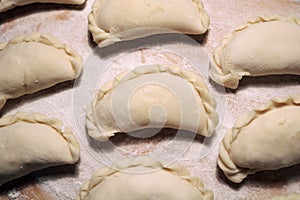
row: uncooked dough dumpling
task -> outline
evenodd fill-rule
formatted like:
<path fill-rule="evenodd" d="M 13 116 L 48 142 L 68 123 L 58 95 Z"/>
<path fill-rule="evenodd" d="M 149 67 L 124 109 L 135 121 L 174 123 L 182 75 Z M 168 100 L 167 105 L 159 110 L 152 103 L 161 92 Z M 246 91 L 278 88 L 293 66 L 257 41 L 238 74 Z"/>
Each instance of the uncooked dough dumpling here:
<path fill-rule="evenodd" d="M 237 120 L 233 128 L 228 131 L 220 144 L 219 156 L 218 163 L 219 167 L 223 170 L 227 178 L 233 182 L 238 183 L 242 182 L 245 177 L 258 171 L 267 170 L 274 170 L 295 165 L 300 163 L 300 125 L 299 121 L 300 111 L 300 94 L 285 98 L 274 98 L 267 104 L 259 107 Z"/>
<path fill-rule="evenodd" d="M 80 75 L 83 65 L 81 56 L 70 47 L 63 43 L 53 36 L 47 35 L 43 35 L 36 33 L 36 34 L 20 36 L 14 38 L 8 42 L 0 43 L 0 109 L 3 107 L 7 99 L 16 98 L 26 94 L 30 94 L 50 87 L 62 82 L 75 79 Z"/>
<path fill-rule="evenodd" d="M 289 74 L 300 75 L 300 20 L 296 18 L 288 18 L 274 17 L 272 18 L 260 17 L 250 21 L 247 24 L 236 29 L 230 34 L 224 38 L 223 42 L 214 52 L 211 60 L 210 77 L 217 83 L 229 88 L 236 89 L 242 76 L 259 76 L 281 74 Z"/>
<path fill-rule="evenodd" d="M 150 65 L 148 66 L 141 66 L 136 68 L 131 71 L 127 71 L 117 76 L 101 88 L 97 93 L 93 101 L 87 108 L 86 126 L 89 134 L 92 138 L 101 141 L 107 140 L 116 133 L 127 133 L 148 128 L 171 128 L 191 131 L 204 136 L 211 136 L 218 122 L 218 117 L 215 110 L 216 106 L 213 98 L 201 76 L 193 72 L 181 69 L 177 67 L 168 67 L 160 65 Z"/>
<path fill-rule="evenodd" d="M 89 18 L 89 29 L 93 35 L 94 41 L 102 46 L 108 45 L 118 41 L 128 40 L 147 36 L 160 33 L 166 31 L 161 29 L 167 29 L 187 34 L 202 34 L 207 31 L 209 23 L 209 18 L 201 0 L 142 0 L 95 0 Z"/>
<path fill-rule="evenodd" d="M 139 157 L 131 159 L 125 160 L 110 167 L 105 167 L 95 172 L 92 176 L 82 187 L 77 197 L 77 200 L 103 200 L 101 199 L 114 200 L 182 200 L 213 200 L 213 193 L 209 190 L 205 189 L 202 181 L 196 177 L 192 177 L 186 169 L 181 166 L 169 165 L 165 165 L 162 163 L 146 157 Z"/>
<path fill-rule="evenodd" d="M 3 12 L 16 7 L 17 6 L 21 6 L 33 3 L 49 3 L 66 4 L 82 4 L 86 1 L 84 0 L 1 0 L 0 3 L 0 12 Z"/>
<path fill-rule="evenodd" d="M 79 144 L 70 129 L 64 126 L 61 121 L 55 118 L 50 118 L 44 115 L 37 113 L 28 113 L 20 112 L 13 115 L 7 116 L 0 119 L 0 186 L 4 183 L 43 168 L 52 166 L 77 163 L 79 157 Z"/>

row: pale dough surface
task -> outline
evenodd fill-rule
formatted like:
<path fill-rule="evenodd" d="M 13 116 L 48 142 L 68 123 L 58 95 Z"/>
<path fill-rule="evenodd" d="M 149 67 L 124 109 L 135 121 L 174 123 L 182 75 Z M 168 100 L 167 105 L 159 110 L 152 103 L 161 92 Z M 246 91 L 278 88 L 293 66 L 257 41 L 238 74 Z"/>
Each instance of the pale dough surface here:
<path fill-rule="evenodd" d="M 60 120 L 53 118 L 49 118 L 41 114 L 35 113 L 28 113 L 20 112 L 16 114 L 4 117 L 0 119 L 0 179 L 0 185 L 6 182 L 37 170 L 51 166 L 67 164 L 72 164 L 78 161 L 79 157 L 79 144 L 69 129 L 63 125 Z"/>
<path fill-rule="evenodd" d="M 201 1 L 202 0 L 160 0 L 159 2 L 155 0 L 131 0 L 127 1 L 119 0 L 96 0 L 92 7 L 92 11 L 89 16 L 89 29 L 94 37 L 94 41 L 98 43 L 106 39 L 113 41 L 124 40 L 128 36 L 120 34 L 125 31 L 140 28 L 163 28 L 188 34 L 202 34 L 207 31 L 209 23 L 209 17 Z M 134 34 L 130 34 L 132 40 L 135 38 Z M 148 35 L 147 31 L 142 34 Z M 137 34 L 138 30 L 134 33 Z"/>
<path fill-rule="evenodd" d="M 159 162 L 151 162 L 145 157 L 139 157 L 132 159 L 128 159 L 128 161 L 123 161 L 122 165 L 112 166 L 112 168 L 106 167 L 95 172 L 92 176 L 92 178 L 83 185 L 76 200 L 95 200 L 99 199 L 122 200 L 130 200 L 151 199 L 168 200 L 172 199 L 181 200 L 213 200 L 213 193 L 209 190 L 205 189 L 201 180 L 195 177 L 191 177 L 187 170 L 180 166 L 165 166 Z"/>
<path fill-rule="evenodd" d="M 87 29 L 88 23 L 87 18 L 94 0 L 88 0 L 82 8 L 61 5 L 35 4 L 19 7 L 8 12 L 0 13 L 0 19 L 4 21 L 0 24 L 1 42 L 7 41 L 17 35 L 27 34 L 31 32 L 38 32 L 52 34 L 71 46 L 86 59 L 95 45 L 90 39 Z M 232 199 L 250 199 L 263 200 L 270 199 L 276 195 L 286 195 L 292 193 L 300 193 L 299 180 L 299 165 L 292 167 L 271 172 L 267 171 L 258 173 L 250 177 L 237 189 L 230 187 L 226 179 L 216 168 L 216 161 L 219 148 L 217 144 L 205 158 L 199 158 L 199 151 L 204 145 L 197 139 L 186 153 L 178 158 L 176 162 L 184 166 L 194 175 L 201 177 L 209 189 L 213 190 L 216 200 L 225 198 Z M 30 199 L 69 200 L 74 199 L 82 183 L 89 179 L 91 174 L 106 164 L 105 159 L 95 155 L 100 155 L 99 148 L 95 148 L 95 153 L 90 151 L 90 146 L 84 144 L 88 140 L 85 131 L 78 131 L 72 129 L 74 133 L 86 140 L 80 140 L 81 146 L 81 161 L 78 167 L 78 175 L 67 170 L 62 170 L 68 173 L 56 173 L 58 168 L 38 172 L 39 177 L 33 175 L 24 177 L 23 182 L 15 181 L 13 185 L 0 191 L 0 200 L 14 199 L 13 197 Z M 250 1 L 232 0 L 202 0 L 211 20 L 209 31 L 201 45 L 208 55 L 212 54 L 213 49 L 219 45 L 225 35 L 248 20 L 263 14 L 269 16 L 280 15 L 285 17 L 294 16 L 300 18 L 300 1 L 292 0 L 254 0 Z M 218 108 L 222 108 L 225 103 L 226 111 L 225 117 L 220 115 L 220 129 L 216 131 L 214 135 L 222 137 L 224 132 L 233 126 L 234 122 L 240 115 L 249 111 L 260 104 L 268 101 L 273 95 L 280 96 L 287 96 L 300 91 L 299 80 L 298 76 L 264 76 L 266 77 L 245 78 L 240 82 L 239 89 L 235 92 L 227 90 L 223 101 L 216 98 Z M 14 114 L 14 109 L 47 113 L 60 119 L 66 124 L 72 126 L 75 117 L 71 106 L 73 89 L 69 88 L 60 89 L 56 87 L 45 91 L 35 99 L 24 96 L 19 99 L 24 103 L 14 104 L 20 100 L 9 101 L 2 112 L 13 106 L 15 108 L 6 113 Z M 171 154 L 161 148 L 170 142 L 171 138 L 161 134 L 162 136 L 143 140 L 134 140 L 128 137 L 117 143 L 122 149 L 122 153 L 124 157 L 144 154 L 155 151 L 159 148 L 162 155 Z M 130 70 L 131 65 L 135 66 L 139 56 L 128 56 L 119 63 L 119 68 Z M 115 57 L 119 57 L 122 46 L 117 45 L 118 48 L 106 49 Z M 178 52 L 184 45 L 178 45 L 174 42 L 172 51 L 180 55 L 186 55 Z M 156 56 L 145 54 L 146 61 L 150 64 L 151 60 L 158 61 Z M 186 48 L 186 52 L 196 58 L 200 57 L 190 48 Z M 168 49 L 165 44 L 157 44 L 153 49 L 160 48 Z M 212 91 L 216 93 L 213 81 L 207 81 L 208 86 L 212 85 Z M 81 81 L 90 78 L 84 72 Z M 110 75 L 103 82 L 109 81 L 114 76 Z M 94 95 L 94 90 L 89 93 L 90 98 Z M 209 70 L 205 64 L 204 71 Z M 181 62 L 173 63 L 182 66 Z M 127 53 L 128 49 L 121 52 Z"/>
<path fill-rule="evenodd" d="M 170 68 L 157 65 L 139 67 L 131 71 L 128 71 L 116 77 L 113 81 L 108 83 L 97 93 L 94 102 L 87 108 L 87 116 L 86 125 L 90 136 L 98 140 L 106 140 L 110 137 L 119 132 L 129 132 L 149 128 L 161 128 L 165 127 L 192 131 L 203 136 L 211 136 L 218 122 L 218 118 L 215 109 L 215 103 L 207 87 L 200 76 L 195 73 L 177 68 Z"/>
<path fill-rule="evenodd" d="M 43 89 L 48 88 L 58 83 L 77 78 L 81 72 L 82 64 L 82 60 L 81 56 L 68 46 L 62 43 L 53 36 L 42 35 L 38 34 L 31 34 L 33 35 L 19 36 L 9 41 L 0 44 L 0 68 L 1 72 L 0 77 L 0 110 L 5 103 L 7 99 L 16 98 L 26 94 L 30 94 Z"/>
<path fill-rule="evenodd" d="M 260 17 L 247 23 L 247 25 L 239 27 L 231 34 L 225 37 L 222 45 L 217 48 L 213 54 L 210 72 L 211 72 L 211 78 L 219 84 L 234 89 L 238 87 L 239 80 L 244 76 L 256 76 L 280 74 L 291 74 L 300 75 L 300 46 L 298 45 L 300 42 L 300 21 L 295 18 L 284 19 L 279 17 L 269 18 Z"/>
<path fill-rule="evenodd" d="M 256 169 L 275 169 L 296 164 L 300 162 L 300 129 L 298 117 L 300 116 L 300 105 L 291 105 L 269 111 L 265 114 L 263 114 L 241 129 L 237 139 L 231 144 L 230 155 L 235 164 L 241 167 Z"/>
<path fill-rule="evenodd" d="M 278 99 L 272 99 L 268 104 L 260 106 L 248 114 L 239 118 L 233 128 L 228 131 L 220 145 L 220 149 L 218 163 L 220 167 L 224 172 L 228 179 L 237 183 L 241 182 L 247 175 L 263 170 L 274 170 L 298 164 L 300 163 L 300 149 L 299 145 L 300 139 L 300 127 L 298 121 L 300 114 L 300 95 L 295 95 L 290 97 Z"/>

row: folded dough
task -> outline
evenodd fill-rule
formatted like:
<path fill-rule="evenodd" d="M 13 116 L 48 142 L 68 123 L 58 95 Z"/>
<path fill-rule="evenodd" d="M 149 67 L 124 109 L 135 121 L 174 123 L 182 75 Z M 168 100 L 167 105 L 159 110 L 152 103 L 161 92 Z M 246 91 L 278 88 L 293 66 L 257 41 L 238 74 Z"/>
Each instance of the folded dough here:
<path fill-rule="evenodd" d="M 43 89 L 48 88 L 58 83 L 77 78 L 80 75 L 82 66 L 82 58 L 70 47 L 62 43 L 54 37 L 49 35 L 31 34 L 33 35 L 19 36 L 7 42 L 0 43 L 0 109 L 3 107 L 7 99 L 16 98 L 26 94 L 30 94 Z"/>
<path fill-rule="evenodd" d="M 252 174 L 258 171 L 265 170 L 274 170 L 294 165 L 300 163 L 300 126 L 299 122 L 300 110 L 300 95 L 296 95 L 291 97 L 272 99 L 268 104 L 260 106 L 248 114 L 238 119 L 233 128 L 228 131 L 220 144 L 219 156 L 218 163 L 219 167 L 223 170 L 227 178 L 233 182 L 240 183 L 248 174 Z"/>
<path fill-rule="evenodd" d="M 60 120 L 53 118 L 49 118 L 41 114 L 35 113 L 29 113 L 19 112 L 19 113 L 1 118 L 0 123 L 0 185 L 13 179 L 23 176 L 36 170 L 52 166 L 67 164 L 72 164 L 78 161 L 79 157 L 79 145 L 72 133 L 71 130 L 64 126 Z"/>
<path fill-rule="evenodd" d="M 49 3 L 66 4 L 82 4 L 86 1 L 84 0 L 1 0 L 0 3 L 0 12 L 3 12 L 13 8 L 17 6 L 28 5 L 26 4 L 37 3 Z"/>
<path fill-rule="evenodd" d="M 95 42 L 101 44 L 102 47 L 118 41 L 127 40 L 148 36 L 157 33 L 165 31 L 156 29 L 152 30 L 147 28 L 163 28 L 188 34 L 202 34 L 206 32 L 210 21 L 206 11 L 203 6 L 201 0 L 146 0 L 142 1 L 138 0 L 95 0 L 88 18 L 89 22 L 89 29 L 93 36 Z M 141 28 L 145 28 L 147 29 L 139 29 Z"/>
<path fill-rule="evenodd" d="M 138 157 L 136 158 L 128 159 L 116 164 L 111 167 L 105 167 L 95 172 L 92 176 L 90 180 L 83 185 L 77 197 L 77 200 L 96 200 L 100 199 L 119 200 L 151 200 L 149 199 L 169 200 L 173 199 L 180 200 L 213 200 L 213 193 L 209 190 L 205 189 L 202 181 L 195 177 L 192 177 L 186 169 L 181 166 L 168 166 L 160 162 L 152 160 L 146 157 Z"/>
<path fill-rule="evenodd" d="M 300 20 L 295 18 L 286 19 L 279 17 L 270 18 L 260 17 L 250 21 L 247 24 L 236 29 L 229 35 L 224 38 L 222 45 L 215 50 L 211 60 L 210 77 L 217 83 L 226 87 L 234 89 L 238 87 L 239 80 L 244 76 L 258 76 L 280 74 L 291 74 L 300 75 L 300 44 Z"/>
<path fill-rule="evenodd" d="M 300 198 L 300 194 L 292 194 L 288 196 L 277 196 L 272 198 L 272 200 L 299 200 Z"/>
<path fill-rule="evenodd" d="M 138 67 L 131 71 L 127 71 L 117 76 L 113 81 L 109 82 L 102 88 L 98 92 L 92 103 L 88 106 L 87 111 L 86 124 L 89 136 L 97 140 L 103 141 L 107 140 L 116 133 L 121 132 L 130 132 L 147 128 L 161 128 L 165 127 L 192 131 L 204 136 L 211 136 L 218 122 L 218 117 L 215 108 L 215 102 L 206 85 L 200 76 L 195 73 L 175 67 L 169 67 L 158 65 L 152 65 Z"/>

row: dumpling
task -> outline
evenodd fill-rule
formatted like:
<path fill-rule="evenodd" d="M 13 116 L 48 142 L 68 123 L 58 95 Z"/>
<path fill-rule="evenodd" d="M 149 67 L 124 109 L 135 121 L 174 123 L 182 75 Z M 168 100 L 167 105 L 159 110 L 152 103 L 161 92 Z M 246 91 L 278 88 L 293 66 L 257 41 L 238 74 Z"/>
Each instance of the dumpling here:
<path fill-rule="evenodd" d="M 267 170 L 274 170 L 294 165 L 300 163 L 300 126 L 299 122 L 300 110 L 300 95 L 296 95 L 291 97 L 272 99 L 268 104 L 260 106 L 248 114 L 238 119 L 233 128 L 228 131 L 220 144 L 218 164 L 229 180 L 236 183 L 240 183 L 248 174 L 252 174 L 258 171 Z"/>
<path fill-rule="evenodd" d="M 102 46 L 108 45 L 118 41 L 128 40 L 148 36 L 156 33 L 164 32 L 163 30 L 153 29 L 150 28 L 162 28 L 180 32 L 187 34 L 202 34 L 206 32 L 210 21 L 206 11 L 203 6 L 201 0 L 147 0 L 143 1 L 137 0 L 130 0 L 126 1 L 120 0 L 95 0 L 88 18 L 89 22 L 89 29 L 93 35 L 94 41 Z"/>
<path fill-rule="evenodd" d="M 168 200 L 174 199 L 179 200 L 213 200 L 213 193 L 209 190 L 205 189 L 202 181 L 195 177 L 192 177 L 186 169 L 181 166 L 170 165 L 166 165 L 160 162 L 152 160 L 146 157 L 138 157 L 136 158 L 128 159 L 121 162 L 110 167 L 105 167 L 95 172 L 92 176 L 90 180 L 83 185 L 77 197 L 77 200 L 98 200 L 102 199 L 117 200 L 153 200 L 151 199 Z"/>
<path fill-rule="evenodd" d="M 68 80 L 72 80 L 76 78 L 80 75 L 82 67 L 82 58 L 70 47 L 64 44 L 54 37 L 49 35 L 31 34 L 33 35 L 20 36 L 6 42 L 0 44 L 0 109 L 3 107 L 7 99 L 16 98 L 26 94 L 30 94 Z"/>
<path fill-rule="evenodd" d="M 116 133 L 121 132 L 130 132 L 147 128 L 161 128 L 166 127 L 191 131 L 204 136 L 211 136 L 218 122 L 218 117 L 215 108 L 215 102 L 207 87 L 201 77 L 195 73 L 175 67 L 169 67 L 158 65 L 152 65 L 138 67 L 131 71 L 124 72 L 116 77 L 113 81 L 109 82 L 100 89 L 96 95 L 93 101 L 87 108 L 86 124 L 89 135 L 96 140 L 103 141 L 107 140 Z"/>
<path fill-rule="evenodd" d="M 210 77 L 217 83 L 229 88 L 236 89 L 242 76 L 257 76 L 281 74 L 291 74 L 300 75 L 300 20 L 295 18 L 286 19 L 278 17 L 270 18 L 260 17 L 250 21 L 247 24 L 236 29 L 229 35 L 225 37 L 222 44 L 215 50 L 211 60 Z"/>
<path fill-rule="evenodd" d="M 1 0 L 0 3 L 0 12 L 3 12 L 13 8 L 17 6 L 28 5 L 26 4 L 37 3 L 49 3 L 66 4 L 82 4 L 86 1 L 84 0 Z"/>
<path fill-rule="evenodd" d="M 277 196 L 272 198 L 272 200 L 299 200 L 300 198 L 300 194 L 292 194 L 288 196 Z"/>
<path fill-rule="evenodd" d="M 0 119 L 0 186 L 4 183 L 43 168 L 59 165 L 76 163 L 79 158 L 79 144 L 69 128 L 65 127 L 60 120 L 53 118 L 49 118 L 41 114 L 35 113 L 28 113 L 20 112 L 13 115 L 7 116 Z"/>

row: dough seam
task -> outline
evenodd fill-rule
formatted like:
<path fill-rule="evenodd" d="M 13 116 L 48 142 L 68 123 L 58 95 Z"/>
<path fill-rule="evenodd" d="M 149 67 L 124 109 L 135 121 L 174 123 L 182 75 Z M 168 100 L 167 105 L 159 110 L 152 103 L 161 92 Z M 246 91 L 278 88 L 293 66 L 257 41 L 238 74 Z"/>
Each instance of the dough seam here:
<path fill-rule="evenodd" d="M 247 175 L 252 174 L 260 170 L 259 169 L 255 169 L 241 168 L 235 165 L 233 161 L 230 157 L 230 149 L 231 145 L 237 138 L 242 128 L 246 126 L 252 121 L 260 115 L 260 114 L 265 113 L 273 109 L 290 105 L 300 105 L 300 95 L 293 95 L 295 96 L 280 98 L 275 98 L 271 99 L 269 103 L 259 106 L 249 113 L 241 117 L 236 123 L 232 129 L 228 130 L 220 144 L 220 151 L 218 159 L 218 163 L 219 167 L 223 170 L 227 178 L 232 181 L 238 183 L 242 182 L 242 181 Z"/>
<path fill-rule="evenodd" d="M 278 16 L 269 17 L 265 16 L 257 16 L 259 17 L 253 19 L 246 22 L 246 24 L 242 25 L 237 28 L 236 28 L 230 33 L 225 36 L 220 46 L 215 49 L 212 56 L 211 57 L 210 68 L 209 73 L 210 71 L 210 77 L 217 83 L 233 89 L 237 89 L 239 81 L 244 76 L 250 75 L 250 74 L 246 72 L 230 71 L 227 70 L 227 67 L 230 67 L 231 63 L 226 63 L 226 68 L 222 68 L 221 62 L 222 52 L 235 35 L 242 31 L 246 29 L 250 26 L 257 23 L 267 22 L 274 21 L 285 21 L 294 23 L 300 25 L 300 19 L 294 17 L 286 18 Z"/>

